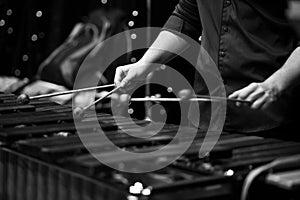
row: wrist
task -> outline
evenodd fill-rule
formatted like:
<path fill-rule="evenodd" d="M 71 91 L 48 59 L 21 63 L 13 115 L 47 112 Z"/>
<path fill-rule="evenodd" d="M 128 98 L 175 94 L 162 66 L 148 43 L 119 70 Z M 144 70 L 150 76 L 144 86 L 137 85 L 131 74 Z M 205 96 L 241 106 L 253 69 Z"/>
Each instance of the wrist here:
<path fill-rule="evenodd" d="M 142 70 L 148 73 L 152 72 L 153 71 L 158 67 L 161 65 L 159 64 L 154 63 L 141 59 L 136 63 L 135 62 L 136 66 L 139 66 L 137 67 L 142 68 Z"/>
<path fill-rule="evenodd" d="M 284 88 L 284 84 L 279 80 L 273 77 L 271 77 L 265 81 L 264 84 L 265 85 L 266 85 L 271 94 L 272 94 L 277 98 L 281 96 L 285 89 Z"/>

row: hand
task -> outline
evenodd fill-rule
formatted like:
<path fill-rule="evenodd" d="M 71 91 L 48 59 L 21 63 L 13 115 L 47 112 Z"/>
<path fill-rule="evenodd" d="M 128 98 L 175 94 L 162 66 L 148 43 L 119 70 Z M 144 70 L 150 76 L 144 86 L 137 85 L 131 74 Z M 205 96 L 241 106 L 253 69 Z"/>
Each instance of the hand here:
<path fill-rule="evenodd" d="M 122 90 L 129 90 L 133 88 L 134 88 L 135 84 L 140 81 L 145 80 L 146 77 L 150 71 L 150 64 L 146 64 L 137 62 L 137 63 L 127 65 L 118 67 L 116 70 L 114 81 L 114 83 L 118 86 L 120 86 Z"/>
<path fill-rule="evenodd" d="M 252 102 L 251 107 L 253 109 L 263 109 L 276 102 L 280 96 L 280 91 L 276 88 L 274 84 L 271 84 L 265 81 L 266 82 L 258 83 L 252 83 L 246 87 L 232 93 L 229 97 L 229 98 L 234 99 L 246 100 Z M 241 103 L 236 103 L 237 107 L 241 105 Z"/>
<path fill-rule="evenodd" d="M 33 96 L 45 94 L 48 94 L 56 92 L 63 92 L 69 90 L 63 86 L 48 82 L 40 80 L 38 80 L 30 84 L 23 89 L 21 93 L 27 94 L 29 96 Z M 60 104 L 62 104 L 66 103 L 71 100 L 73 95 L 71 94 L 67 94 L 69 95 L 63 95 L 51 97 L 49 98 L 50 100 Z"/>
<path fill-rule="evenodd" d="M 130 98 L 131 97 L 127 94 L 123 94 L 113 93 L 111 96 L 111 108 L 114 113 L 113 114 L 117 116 L 126 116 L 127 113 L 128 115 L 128 109 Z"/>
<path fill-rule="evenodd" d="M 73 100 L 73 106 L 76 107 L 82 107 L 82 108 L 90 104 L 95 101 L 95 95 L 97 95 L 97 93 L 95 94 L 96 93 L 91 91 L 87 91 L 85 92 L 81 92 L 74 95 Z"/>

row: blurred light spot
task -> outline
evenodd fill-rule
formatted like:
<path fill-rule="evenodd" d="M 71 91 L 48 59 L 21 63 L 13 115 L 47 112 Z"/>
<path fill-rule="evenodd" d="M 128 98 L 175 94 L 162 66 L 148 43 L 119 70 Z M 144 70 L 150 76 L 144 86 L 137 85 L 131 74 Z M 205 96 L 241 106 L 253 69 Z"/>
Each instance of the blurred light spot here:
<path fill-rule="evenodd" d="M 20 76 L 21 72 L 19 69 L 16 69 L 14 72 L 16 76 Z"/>
<path fill-rule="evenodd" d="M 135 182 L 134 186 L 141 190 L 143 189 L 143 184 L 140 182 Z"/>
<path fill-rule="evenodd" d="M 228 170 L 223 174 L 226 176 L 233 176 L 234 175 L 234 171 L 230 169 Z"/>
<path fill-rule="evenodd" d="M 12 15 L 12 9 L 8 9 L 6 13 L 7 17 L 8 16 Z"/>
<path fill-rule="evenodd" d="M 161 70 L 165 70 L 166 69 L 166 65 L 161 65 L 160 68 Z"/>
<path fill-rule="evenodd" d="M 56 135 L 64 137 L 68 137 L 70 134 L 71 133 L 65 132 L 60 132 Z"/>
<path fill-rule="evenodd" d="M 138 10 L 137 12 L 136 10 L 132 12 L 133 17 L 134 16 L 138 16 Z"/>
<path fill-rule="evenodd" d="M 157 98 L 161 98 L 161 94 L 157 93 L 159 94 L 155 94 L 156 99 Z"/>
<path fill-rule="evenodd" d="M 41 17 L 42 15 L 42 11 L 37 11 L 36 13 L 36 17 Z"/>
<path fill-rule="evenodd" d="M 134 26 L 134 21 L 129 21 L 128 24 L 131 28 L 132 27 Z"/>
<path fill-rule="evenodd" d="M 131 39 L 136 39 L 137 37 L 137 35 L 135 34 L 131 34 Z"/>
<path fill-rule="evenodd" d="M 10 26 L 7 30 L 8 35 L 9 34 L 12 34 L 13 32 L 13 28 L 11 27 Z"/>
<path fill-rule="evenodd" d="M 169 93 L 173 92 L 173 91 L 172 87 L 168 87 L 167 90 Z"/>
<path fill-rule="evenodd" d="M 22 59 L 24 62 L 28 61 L 29 58 L 28 55 L 24 54 L 26 55 L 23 55 Z"/>
<path fill-rule="evenodd" d="M 138 60 L 134 57 L 132 57 L 131 60 L 132 63 L 134 63 Z"/>
<path fill-rule="evenodd" d="M 38 38 L 36 34 L 33 34 L 31 38 L 32 41 L 37 41 Z"/>
<path fill-rule="evenodd" d="M 151 194 L 151 190 L 149 188 L 145 188 L 142 192 L 142 195 L 147 196 L 149 196 Z"/>
<path fill-rule="evenodd" d="M 0 26 L 4 26 L 5 24 L 5 20 L 1 19 L 0 22 Z"/>
<path fill-rule="evenodd" d="M 39 38 L 41 38 L 41 39 L 45 37 L 45 33 L 44 32 L 40 32 L 39 34 Z"/>
<path fill-rule="evenodd" d="M 102 5 L 103 4 L 106 4 L 107 2 L 107 0 L 101 0 Z"/>
<path fill-rule="evenodd" d="M 130 186 L 129 188 L 129 192 L 132 194 L 140 194 L 141 193 L 141 189 L 138 188 L 134 186 Z"/>
<path fill-rule="evenodd" d="M 133 114 L 134 113 L 134 109 L 130 108 L 129 110 L 128 108 L 128 114 Z"/>

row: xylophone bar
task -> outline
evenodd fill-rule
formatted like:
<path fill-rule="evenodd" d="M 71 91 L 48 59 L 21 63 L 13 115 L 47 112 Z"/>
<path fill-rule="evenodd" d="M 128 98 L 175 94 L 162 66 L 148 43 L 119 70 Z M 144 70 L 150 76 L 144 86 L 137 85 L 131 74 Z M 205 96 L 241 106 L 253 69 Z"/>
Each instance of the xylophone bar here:
<path fill-rule="evenodd" d="M 35 110 L 29 110 L 17 113 L 10 111 L 0 114 L 0 123 L 2 127 L 0 131 L 0 141 L 8 142 L 0 148 L 0 199 L 51 199 L 77 200 L 85 199 L 89 200 L 96 199 L 172 199 L 235 199 L 233 194 L 238 194 L 241 190 L 243 179 L 252 168 L 265 164 L 281 156 L 300 155 L 300 144 L 295 142 L 229 133 L 222 133 L 215 148 L 204 158 L 199 158 L 198 152 L 206 136 L 210 139 L 216 137 L 214 133 L 207 134 L 200 132 L 196 135 L 193 143 L 187 151 L 169 166 L 157 171 L 140 174 L 126 173 L 108 168 L 93 157 L 81 142 L 73 121 L 72 110 L 70 106 L 60 106 L 35 100 L 31 102 Z M 79 130 L 87 130 L 87 145 L 93 148 L 95 154 L 106 157 L 110 163 L 135 168 L 136 160 L 123 156 L 109 148 L 102 142 L 95 142 L 98 130 L 93 123 L 98 122 L 109 139 L 124 150 L 140 153 L 156 151 L 170 142 L 177 132 L 179 126 L 171 125 L 165 125 L 161 131 L 153 137 L 145 139 L 132 137 L 124 133 L 117 125 L 116 121 L 126 129 L 130 129 L 141 135 L 149 136 L 151 131 L 142 131 L 134 126 L 139 125 L 144 126 L 150 122 L 135 119 L 133 124 L 130 119 L 119 117 L 115 118 L 108 114 L 100 114 L 93 116 L 87 112 L 79 126 Z M 174 155 L 178 155 L 177 142 L 184 141 L 190 134 L 188 129 L 182 138 L 174 143 L 164 152 L 146 157 L 140 160 L 139 164 L 146 165 L 155 165 Z M 137 182 L 142 183 L 148 193 L 141 193 L 128 190 Z M 14 104 L 12 99 L 0 103 L 9 107 Z M 58 135 L 68 133 L 63 137 Z M 274 196 L 269 194 L 268 199 Z"/>
<path fill-rule="evenodd" d="M 127 194 L 103 182 L 93 180 L 93 179 L 75 172 L 70 171 L 46 162 L 41 161 L 5 148 L 1 148 L 0 151 L 0 173 L 1 177 L 0 182 L 0 199 L 10 200 L 14 199 L 19 200 L 31 200 L 33 199 L 42 200 L 46 199 L 51 200 L 78 200 L 85 199 L 87 200 L 102 199 L 112 200 L 117 199 L 126 199 Z"/>

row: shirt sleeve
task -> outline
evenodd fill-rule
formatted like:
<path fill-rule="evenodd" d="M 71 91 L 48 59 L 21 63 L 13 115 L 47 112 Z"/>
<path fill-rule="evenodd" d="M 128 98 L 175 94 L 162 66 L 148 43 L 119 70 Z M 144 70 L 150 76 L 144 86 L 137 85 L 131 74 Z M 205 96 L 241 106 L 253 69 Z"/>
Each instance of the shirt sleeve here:
<path fill-rule="evenodd" d="M 198 10 L 198 8 L 196 0 L 180 0 L 172 14 L 167 21 L 164 26 L 162 30 L 166 30 L 176 33 L 174 34 L 182 33 L 196 40 L 198 40 L 201 35 L 202 29 L 202 27 Z"/>

